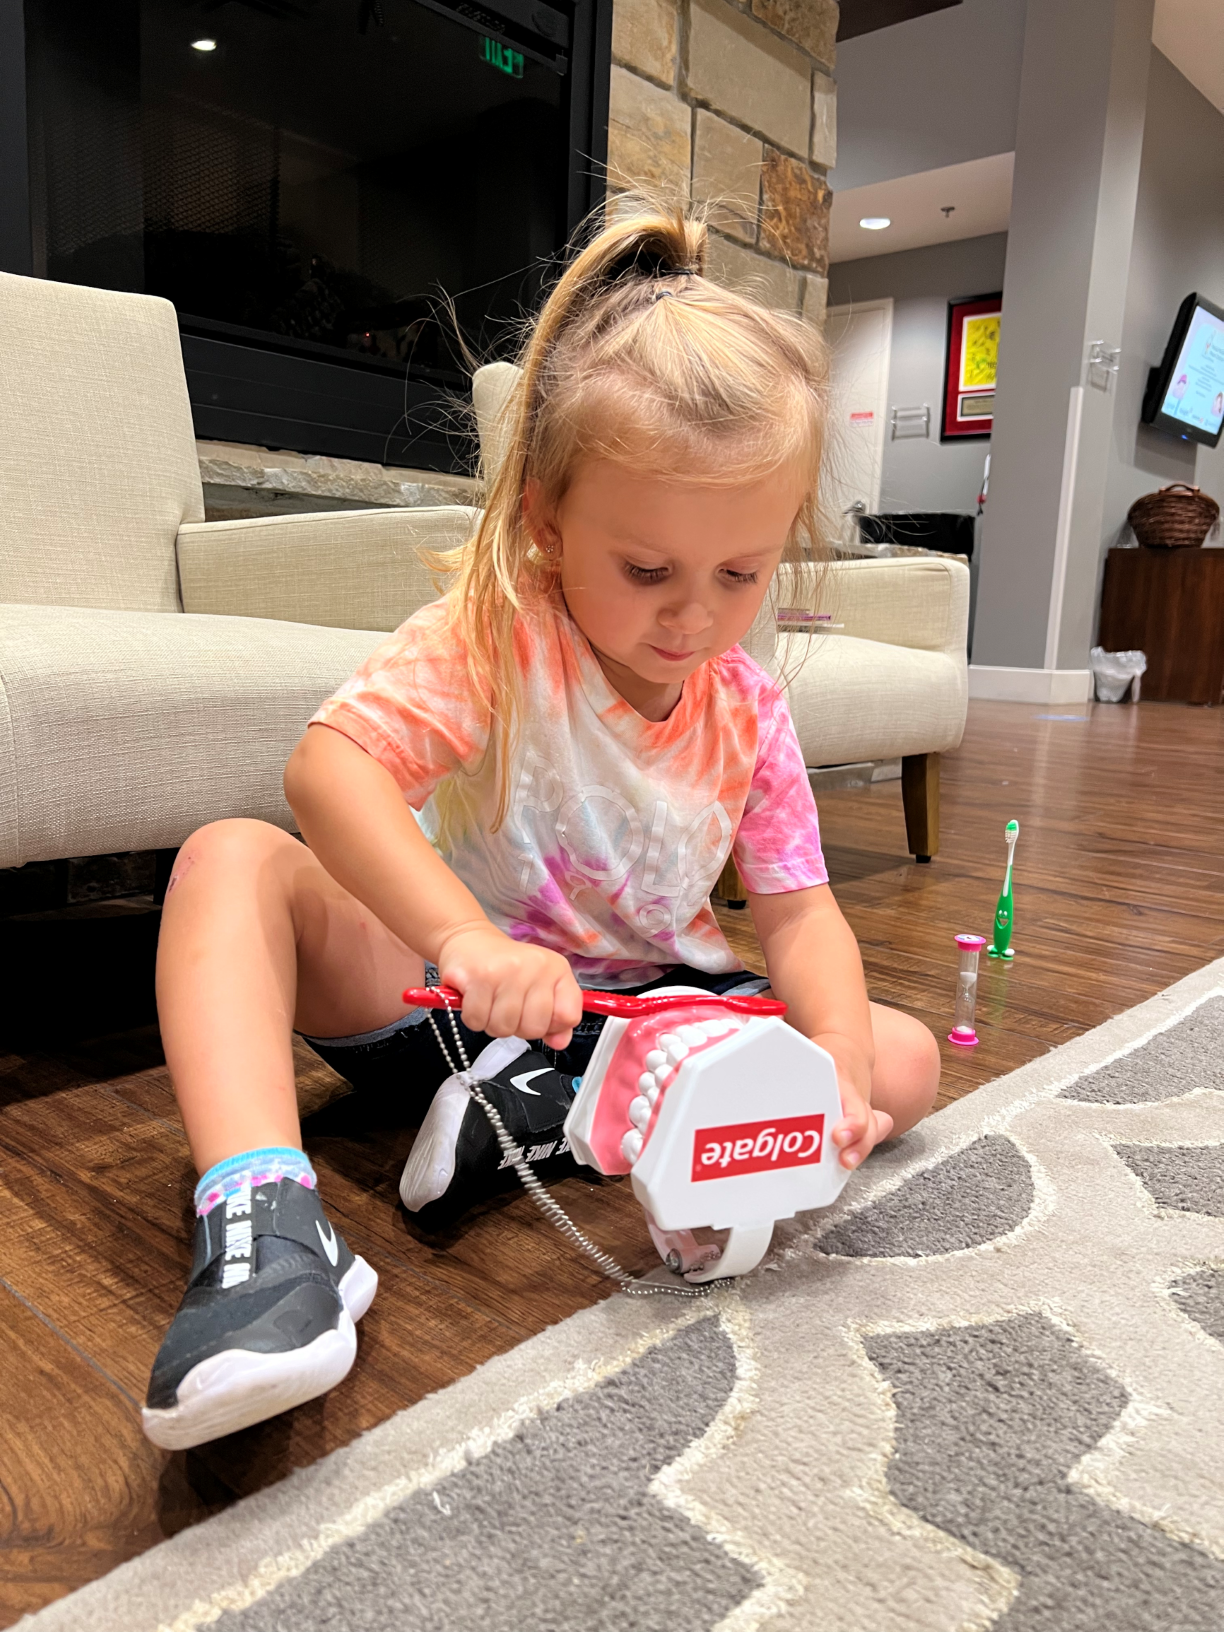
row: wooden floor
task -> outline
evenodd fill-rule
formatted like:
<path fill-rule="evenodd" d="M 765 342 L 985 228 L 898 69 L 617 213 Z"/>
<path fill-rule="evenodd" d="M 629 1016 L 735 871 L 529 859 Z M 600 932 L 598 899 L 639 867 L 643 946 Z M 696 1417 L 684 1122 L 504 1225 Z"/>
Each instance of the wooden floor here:
<path fill-rule="evenodd" d="M 195 1452 L 167 1456 L 143 1440 L 137 1416 L 153 1354 L 180 1297 L 189 1258 L 192 1177 L 152 1019 L 150 977 L 156 915 L 131 903 L 0 923 L 6 1008 L 0 1045 L 0 1312 L 5 1344 L 0 1389 L 0 1472 L 6 1524 L 0 1558 L 1 1626 L 333 1448 L 608 1291 L 522 1196 L 512 1196 L 443 1241 L 415 1237 L 396 1201 L 396 1183 L 410 1136 L 335 1098 L 307 1120 L 307 1141 L 332 1219 L 382 1277 L 352 1376 L 323 1401 Z M 944 759 L 942 851 L 931 866 L 915 866 L 905 853 L 899 782 L 827 793 L 820 808 L 834 886 L 862 945 L 872 996 L 916 1013 L 943 1039 L 951 1021 L 957 930 L 988 932 L 1002 872 L 1005 821 L 1018 818 L 1015 965 L 983 967 L 975 1052 L 944 1048 L 946 1101 L 1077 1035 L 1224 952 L 1224 711 L 1157 705 L 1039 709 L 1021 705 L 974 705 L 962 750 Z M 639 1211 L 624 1184 L 568 1181 L 561 1193 L 577 1220 L 631 1267 L 654 1261 Z M 303 1049 L 301 1087 L 308 1107 L 328 1101 L 335 1079 Z M 748 963 L 760 963 L 746 914 L 722 915 Z"/>

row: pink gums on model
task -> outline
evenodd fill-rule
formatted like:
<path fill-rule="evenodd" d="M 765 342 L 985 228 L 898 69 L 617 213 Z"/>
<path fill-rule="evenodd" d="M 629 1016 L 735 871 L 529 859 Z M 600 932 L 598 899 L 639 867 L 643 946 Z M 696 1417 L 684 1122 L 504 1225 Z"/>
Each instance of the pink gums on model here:
<path fill-rule="evenodd" d="M 674 1083 L 681 1065 L 668 1057 L 666 1041 L 679 1034 L 687 1058 L 716 1046 L 747 1022 L 722 1010 L 715 1020 L 708 1002 L 702 1004 L 676 1005 L 663 1012 L 631 1021 L 616 1046 L 605 1072 L 588 1142 L 602 1172 L 609 1174 L 628 1174 L 635 1162 L 622 1149 L 628 1129 L 638 1129 L 644 1146 L 654 1128 L 668 1088 Z M 631 1106 L 640 1099 L 650 1106 L 649 1119 L 643 1122 L 631 1116 Z M 717 1025 L 717 1035 L 708 1035 L 708 1028 Z M 683 1029 L 690 1028 L 688 1039 L 682 1036 Z M 696 1027 L 702 1029 L 700 1040 L 695 1034 Z"/>

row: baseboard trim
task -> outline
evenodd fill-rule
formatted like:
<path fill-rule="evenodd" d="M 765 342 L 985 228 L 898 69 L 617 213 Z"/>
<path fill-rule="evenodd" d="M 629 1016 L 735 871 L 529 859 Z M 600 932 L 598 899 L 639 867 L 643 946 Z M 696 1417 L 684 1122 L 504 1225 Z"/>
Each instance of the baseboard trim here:
<path fill-rule="evenodd" d="M 1028 668 L 1008 667 L 970 664 L 968 671 L 969 698 L 977 700 L 996 700 L 1043 704 L 1072 704 L 1090 701 L 1093 691 L 1091 670 Z"/>

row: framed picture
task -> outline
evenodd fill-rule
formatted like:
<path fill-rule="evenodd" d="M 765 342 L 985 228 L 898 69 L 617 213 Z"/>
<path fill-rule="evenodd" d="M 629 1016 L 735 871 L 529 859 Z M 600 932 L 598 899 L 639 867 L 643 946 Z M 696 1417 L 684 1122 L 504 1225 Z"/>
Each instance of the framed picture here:
<path fill-rule="evenodd" d="M 1001 319 L 1001 292 L 969 299 L 949 302 L 943 404 L 940 441 L 990 437 L 992 429 Z"/>

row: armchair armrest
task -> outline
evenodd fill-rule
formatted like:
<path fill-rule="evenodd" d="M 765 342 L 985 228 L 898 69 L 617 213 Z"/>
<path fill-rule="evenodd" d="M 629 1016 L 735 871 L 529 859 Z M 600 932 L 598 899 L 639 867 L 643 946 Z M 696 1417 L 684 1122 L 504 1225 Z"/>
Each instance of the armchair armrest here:
<path fill-rule="evenodd" d="M 181 525 L 176 543 L 183 612 L 254 617 L 348 629 L 391 630 L 439 594 L 433 575 L 419 557 L 420 548 L 456 548 L 470 536 L 478 511 L 460 506 L 327 512 Z"/>
<path fill-rule="evenodd" d="M 940 557 L 904 557 L 832 562 L 821 590 L 819 611 L 831 613 L 832 621 L 843 625 L 843 634 L 910 649 L 942 652 L 964 663 L 966 651 L 970 578 L 968 568 L 958 561 Z"/>
<path fill-rule="evenodd" d="M 965 664 L 969 599 L 969 571 L 962 563 L 937 556 L 834 561 L 820 568 L 816 610 L 840 627 L 829 638 L 845 635 L 908 649 L 940 652 Z M 809 590 L 795 586 L 795 569 L 783 564 L 755 622 L 741 643 L 751 656 L 772 674 L 790 668 L 795 655 L 805 656 L 816 634 L 780 632 L 775 622 L 778 608 L 809 605 Z"/>

